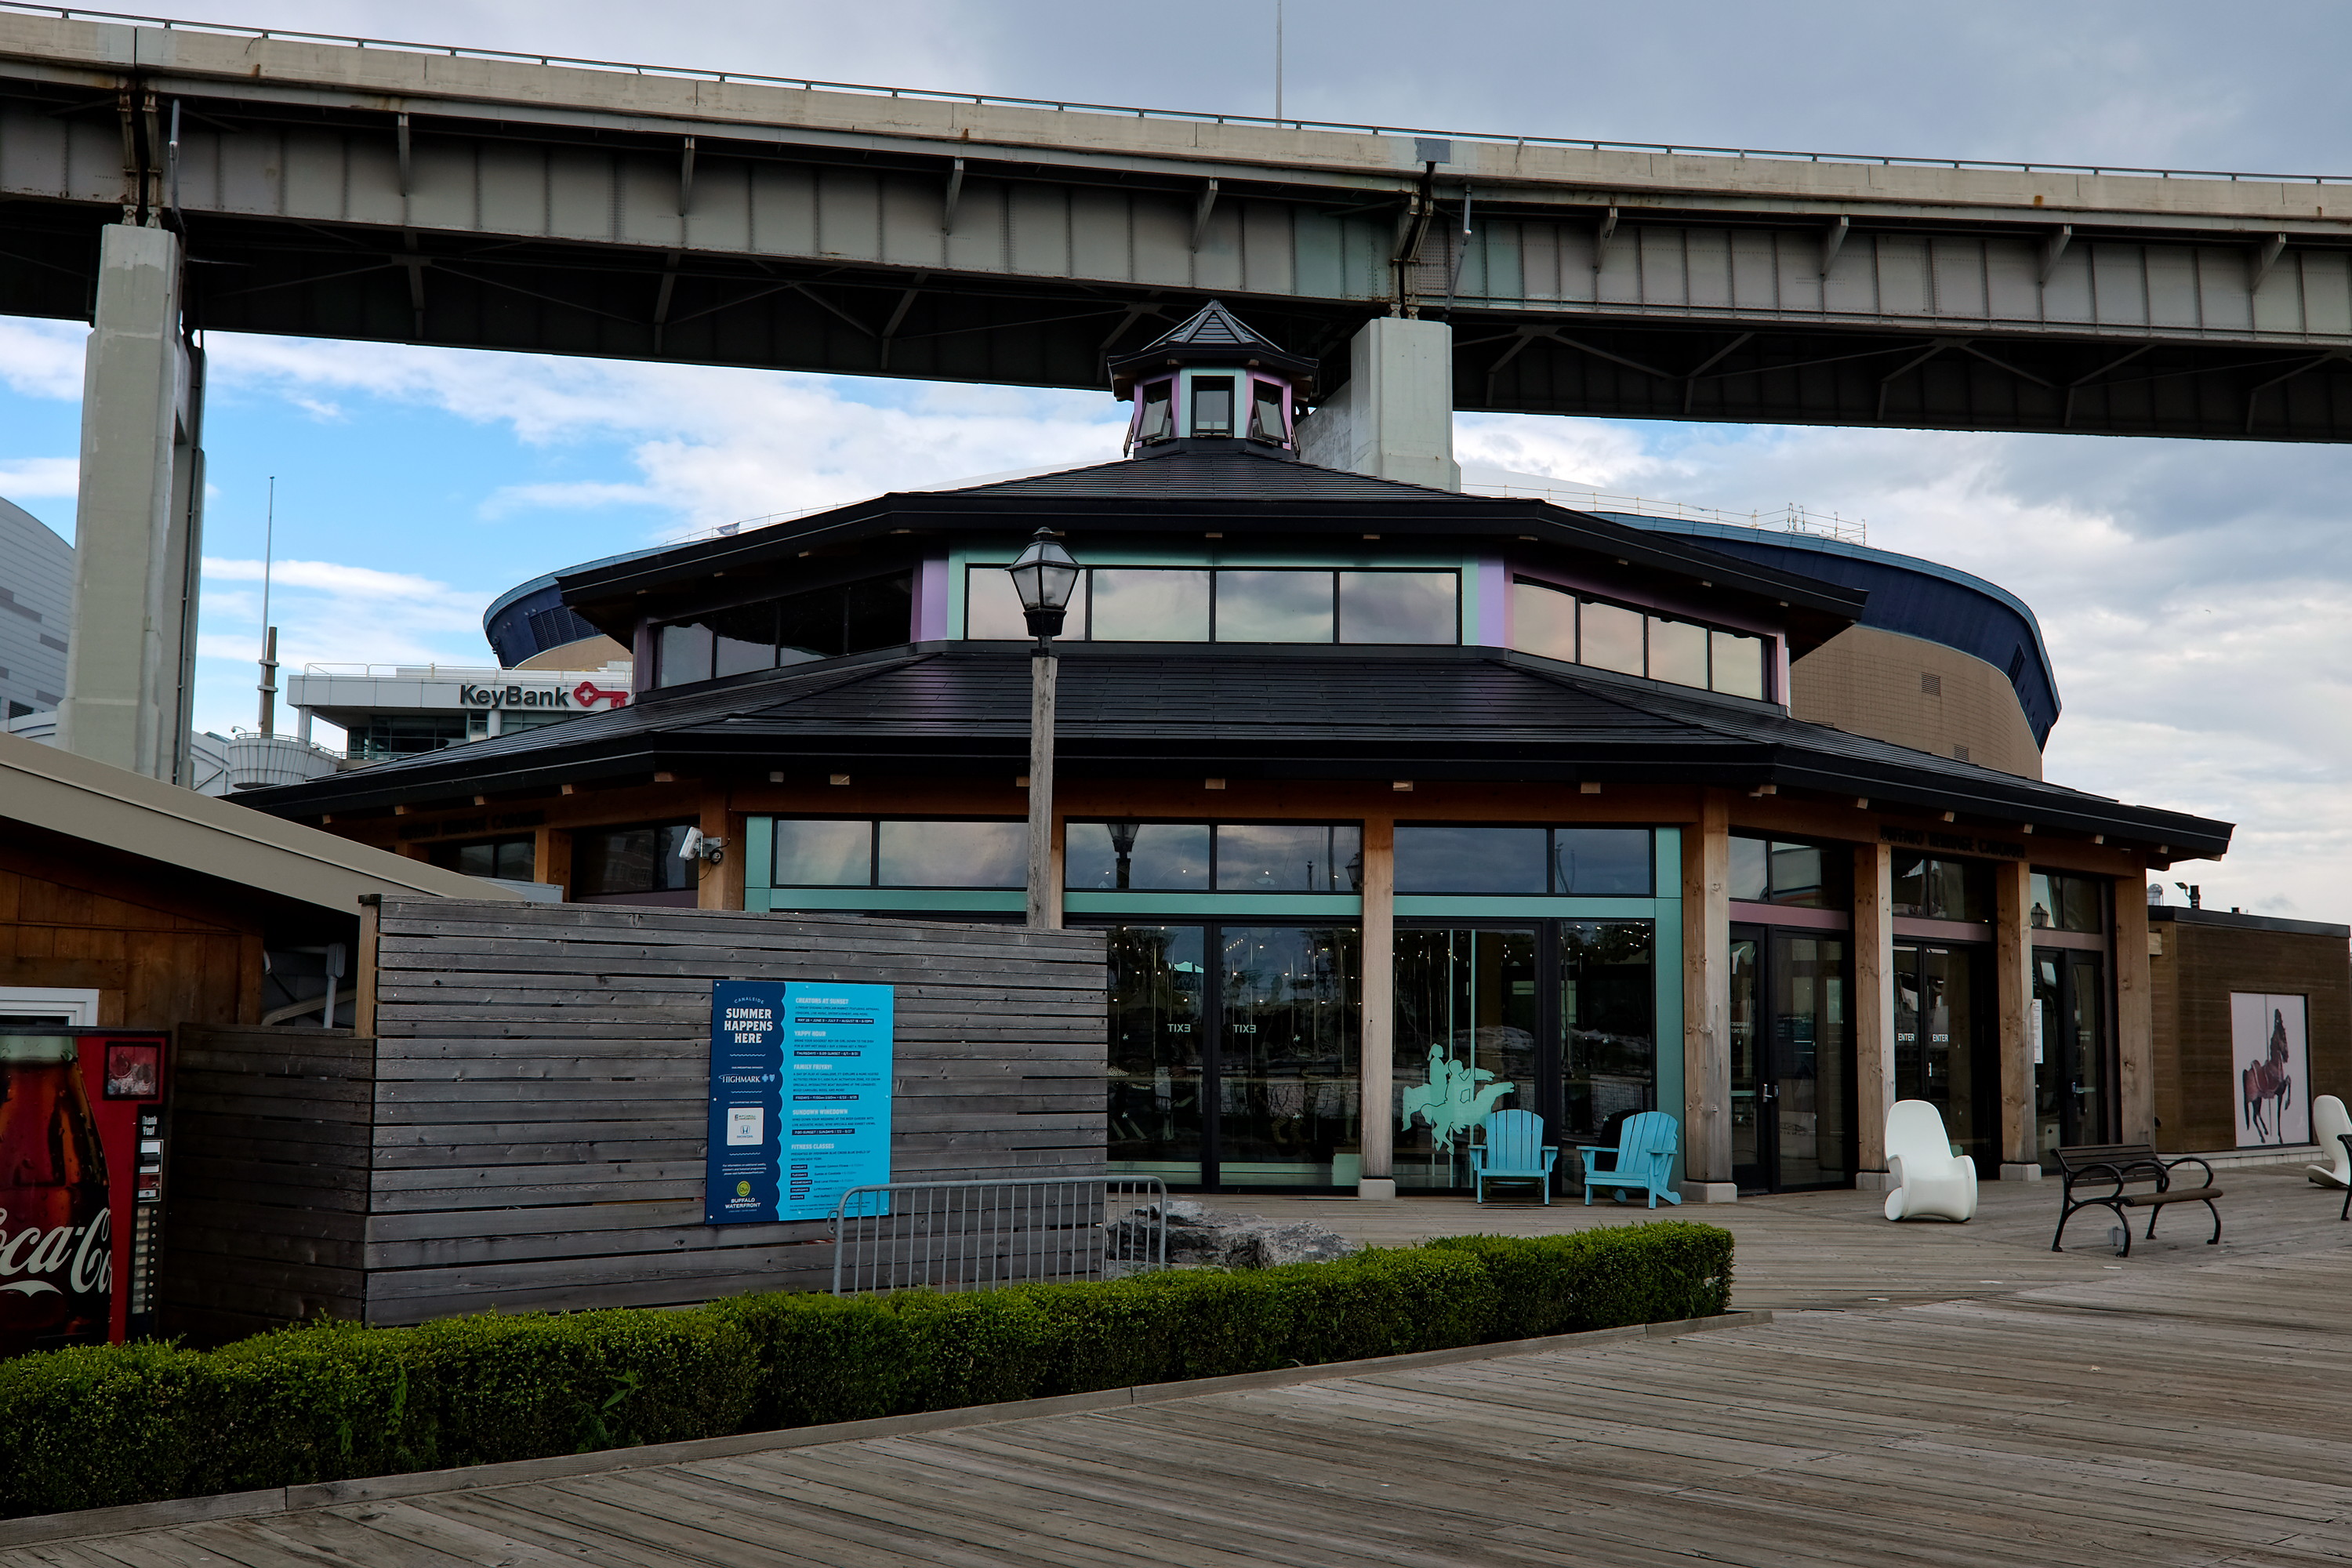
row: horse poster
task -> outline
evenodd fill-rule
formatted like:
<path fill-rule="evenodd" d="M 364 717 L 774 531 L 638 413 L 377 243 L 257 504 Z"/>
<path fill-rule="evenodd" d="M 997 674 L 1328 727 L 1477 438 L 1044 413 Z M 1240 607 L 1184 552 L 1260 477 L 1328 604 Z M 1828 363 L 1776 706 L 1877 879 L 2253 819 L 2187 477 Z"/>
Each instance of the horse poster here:
<path fill-rule="evenodd" d="M 2301 995 L 2231 993 L 2231 1003 L 2233 1064 L 2242 1088 L 2236 1142 L 2239 1147 L 2310 1142 L 2305 998 Z"/>

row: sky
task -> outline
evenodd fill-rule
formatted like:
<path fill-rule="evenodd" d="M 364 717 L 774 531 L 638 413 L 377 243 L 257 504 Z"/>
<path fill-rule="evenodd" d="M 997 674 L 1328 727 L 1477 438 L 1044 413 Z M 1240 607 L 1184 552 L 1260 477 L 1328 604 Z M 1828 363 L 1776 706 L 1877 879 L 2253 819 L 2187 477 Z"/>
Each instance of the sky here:
<path fill-rule="evenodd" d="M 1108 396 L 214 334 L 198 722 L 218 731 L 253 723 L 266 510 L 278 480 L 271 616 L 287 661 L 490 663 L 479 618 L 496 594 L 546 571 L 720 523 L 990 472 L 1115 457 L 1120 419 Z M 2215 907 L 2351 921 L 2352 672 L 2352 451 L 2326 447 L 1460 416 L 1459 457 L 1609 490 L 1748 511 L 1795 503 L 1868 520 L 1870 542 L 1971 570 L 2021 595 L 2040 615 L 2065 708 L 2045 758 L 2055 782 L 2239 823 L 2231 856 L 2175 869 Z M 1937 7 L 1794 0 L 1779 6 L 1656 0 L 1641 6 L 1517 0 L 1285 0 L 1284 110 L 1290 116 L 1435 129 L 1733 146 L 2289 173 L 2352 173 L 2352 121 L 2339 111 L 2352 10 L 2331 5 L 2257 4 L 2221 26 L 2212 7 L 2157 1 Z M 1178 10 L 1109 0 L 872 0 L 855 7 L 773 0 L 647 5 L 603 0 L 206 0 L 188 19 L 893 85 L 1241 113 L 1273 110 L 1275 0 L 1202 0 Z M 0 317 L 0 492 L 71 537 L 82 326 Z"/>

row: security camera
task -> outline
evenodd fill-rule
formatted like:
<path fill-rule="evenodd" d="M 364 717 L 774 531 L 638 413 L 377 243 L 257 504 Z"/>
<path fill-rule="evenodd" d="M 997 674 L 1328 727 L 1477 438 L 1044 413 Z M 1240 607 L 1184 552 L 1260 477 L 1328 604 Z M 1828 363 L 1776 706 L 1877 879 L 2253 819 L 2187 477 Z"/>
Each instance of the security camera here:
<path fill-rule="evenodd" d="M 713 865 L 722 863 L 726 839 L 722 837 L 704 835 L 698 828 L 689 827 L 677 852 L 677 858 L 683 860 L 699 859 Z"/>

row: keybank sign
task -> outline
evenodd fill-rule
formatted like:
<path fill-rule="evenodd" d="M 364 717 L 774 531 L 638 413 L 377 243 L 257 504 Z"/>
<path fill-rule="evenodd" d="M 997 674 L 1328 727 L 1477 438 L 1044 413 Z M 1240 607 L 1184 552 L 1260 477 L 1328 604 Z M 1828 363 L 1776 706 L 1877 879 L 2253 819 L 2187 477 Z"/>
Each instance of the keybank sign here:
<path fill-rule="evenodd" d="M 460 704 L 466 708 L 494 710 L 532 709 L 564 709 L 572 707 L 572 693 L 561 688 L 529 687 L 519 684 L 494 686 L 461 683 L 459 687 Z"/>
<path fill-rule="evenodd" d="M 625 705 L 629 695 L 625 689 L 609 690 L 584 680 L 573 688 L 524 686 L 520 683 L 498 686 L 461 682 L 458 688 L 459 705 L 468 709 L 494 710 L 594 709 L 600 702 L 615 709 Z"/>

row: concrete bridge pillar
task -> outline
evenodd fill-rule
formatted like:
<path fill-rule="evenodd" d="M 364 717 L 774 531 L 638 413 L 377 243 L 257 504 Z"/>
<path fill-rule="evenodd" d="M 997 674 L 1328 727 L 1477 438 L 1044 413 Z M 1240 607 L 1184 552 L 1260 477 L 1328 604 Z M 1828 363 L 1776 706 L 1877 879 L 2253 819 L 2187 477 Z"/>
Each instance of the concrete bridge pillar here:
<path fill-rule="evenodd" d="M 1459 492 L 1463 485 L 1453 446 L 1453 348 L 1450 324 L 1428 320 L 1382 316 L 1370 321 L 1351 339 L 1349 382 L 1297 426 L 1298 450 L 1306 462 Z"/>
<path fill-rule="evenodd" d="M 58 742 L 79 754 L 166 781 L 190 783 L 189 737 L 204 486 L 201 446 L 202 354 L 184 342 L 180 331 L 182 247 L 177 235 L 159 227 L 114 225 L 103 229 L 95 320 L 86 350 L 72 637 Z"/>

